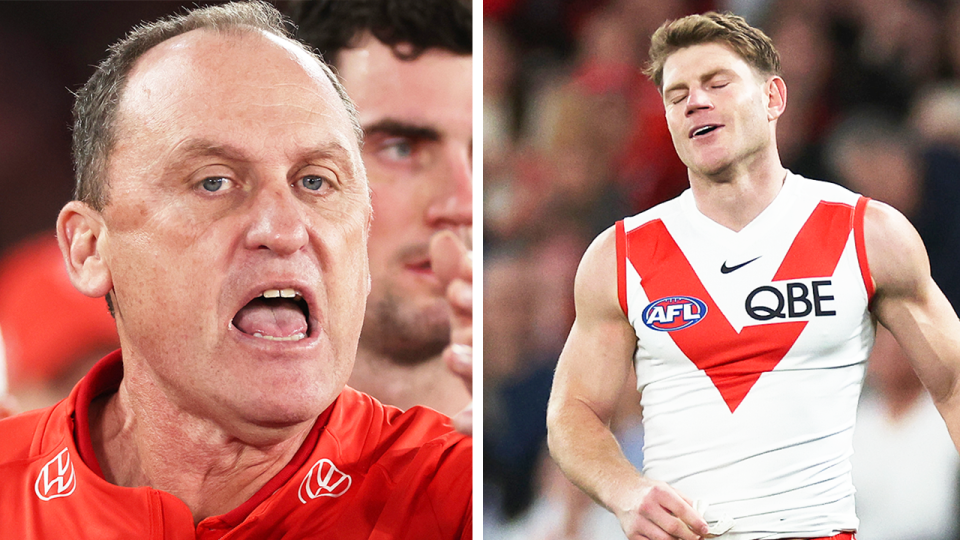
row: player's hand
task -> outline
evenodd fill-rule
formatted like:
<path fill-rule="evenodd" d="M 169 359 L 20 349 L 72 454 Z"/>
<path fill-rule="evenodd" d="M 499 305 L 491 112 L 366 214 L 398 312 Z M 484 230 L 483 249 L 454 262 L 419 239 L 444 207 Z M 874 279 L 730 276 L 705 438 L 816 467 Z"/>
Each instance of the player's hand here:
<path fill-rule="evenodd" d="M 473 364 L 472 359 L 472 257 L 465 244 L 451 231 L 440 231 L 431 239 L 430 250 L 431 265 L 435 274 L 446 289 L 446 295 L 451 308 L 451 342 L 444 351 L 443 356 L 448 368 L 463 379 L 468 389 L 472 391 Z M 455 429 L 463 434 L 472 435 L 472 426 L 473 412 L 472 402 L 452 419 Z"/>
<path fill-rule="evenodd" d="M 694 509 L 691 503 L 665 482 L 644 479 L 640 489 L 634 492 L 632 501 L 623 506 L 624 510 L 614 510 L 628 539 L 633 540 L 698 540 L 708 533 L 708 524 Z"/>

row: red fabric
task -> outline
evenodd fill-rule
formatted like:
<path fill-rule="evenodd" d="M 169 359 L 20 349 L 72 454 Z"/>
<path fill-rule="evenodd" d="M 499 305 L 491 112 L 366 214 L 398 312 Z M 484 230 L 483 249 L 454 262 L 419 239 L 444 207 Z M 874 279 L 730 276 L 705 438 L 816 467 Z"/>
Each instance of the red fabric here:
<path fill-rule="evenodd" d="M 446 416 L 418 406 L 406 412 L 384 405 L 347 387 L 316 423 L 316 428 L 291 463 L 252 498 L 227 514 L 207 518 L 195 526 L 189 508 L 173 495 L 147 487 L 127 488 L 111 485 L 100 476 L 92 452 L 86 419 L 88 400 L 115 390 L 120 354 L 116 352 L 103 359 L 66 399 L 55 406 L 0 421 L 0 530 L 0 539 L 34 540 L 68 538 L 81 539 L 254 539 L 307 538 L 431 540 L 472 538 L 472 439 L 454 433 Z M 323 481 L 343 479 L 331 489 L 324 489 Z"/>
<path fill-rule="evenodd" d="M 617 275 L 618 287 L 618 296 L 621 308 L 625 316 L 629 316 L 627 307 L 626 278 L 626 265 L 625 230 L 623 221 L 621 220 L 616 222 L 615 231 Z"/>
<path fill-rule="evenodd" d="M 867 204 L 870 199 L 866 197 L 861 197 L 857 203 L 854 214 L 854 222 L 853 226 L 854 232 L 856 250 L 861 271 L 868 297 L 868 303 L 872 298 L 875 292 L 875 288 L 869 267 L 866 251 L 864 235 L 864 218 Z"/>
<path fill-rule="evenodd" d="M 21 244 L 0 260 L 0 332 L 8 366 L 10 385 L 15 389 L 25 383 L 40 382 L 56 377 L 69 367 L 70 362 L 80 360 L 85 356 L 120 347 L 115 324 L 109 313 L 104 299 L 86 297 L 73 287 L 66 273 L 64 261 L 56 241 L 55 233 L 51 231 Z"/>
<path fill-rule="evenodd" d="M 775 281 L 780 281 L 814 277 L 829 277 L 833 274 L 848 240 L 852 225 L 853 208 L 847 204 L 828 202 L 821 202 L 814 210 L 797 235 L 773 279 Z"/>

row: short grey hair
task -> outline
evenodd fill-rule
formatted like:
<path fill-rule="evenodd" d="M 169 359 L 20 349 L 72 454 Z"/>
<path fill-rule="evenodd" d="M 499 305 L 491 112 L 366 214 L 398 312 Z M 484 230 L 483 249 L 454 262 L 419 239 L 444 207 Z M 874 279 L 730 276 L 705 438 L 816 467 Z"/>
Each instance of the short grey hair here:
<path fill-rule="evenodd" d="M 278 10 L 266 2 L 255 0 L 201 8 L 135 27 L 123 38 L 108 48 L 108 57 L 99 64 L 94 74 L 77 93 L 74 107 L 73 154 L 76 179 L 75 198 L 101 211 L 108 202 L 105 174 L 108 158 L 116 139 L 117 110 L 130 73 L 139 58 L 153 47 L 173 37 L 198 29 L 205 28 L 223 32 L 238 32 L 257 30 L 283 38 L 301 49 L 315 59 L 343 102 L 356 134 L 358 144 L 362 144 L 362 133 L 356 109 L 340 82 L 323 59 L 313 49 L 294 38 L 288 22 Z"/>

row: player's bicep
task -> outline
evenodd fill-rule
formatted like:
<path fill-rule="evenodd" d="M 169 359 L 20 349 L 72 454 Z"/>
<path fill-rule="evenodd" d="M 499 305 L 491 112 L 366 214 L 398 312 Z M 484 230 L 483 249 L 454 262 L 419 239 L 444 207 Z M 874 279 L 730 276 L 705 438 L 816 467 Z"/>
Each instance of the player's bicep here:
<path fill-rule="evenodd" d="M 568 405 L 589 407 L 604 422 L 608 422 L 618 406 L 620 394 L 632 368 L 631 360 L 636 346 L 636 336 L 620 307 L 617 289 L 617 265 L 613 229 L 599 236 L 587 251 L 577 273 L 575 289 L 576 318 L 562 352 L 558 363 L 551 400 L 553 406 Z"/>
<path fill-rule="evenodd" d="M 954 395 L 960 373 L 960 322 L 949 303 L 931 277 L 929 263 L 923 243 L 915 229 L 900 213 L 881 203 L 871 202 L 867 210 L 865 225 L 865 239 L 868 259 L 876 288 L 872 309 L 880 323 L 890 330 L 935 400 L 940 402 Z"/>

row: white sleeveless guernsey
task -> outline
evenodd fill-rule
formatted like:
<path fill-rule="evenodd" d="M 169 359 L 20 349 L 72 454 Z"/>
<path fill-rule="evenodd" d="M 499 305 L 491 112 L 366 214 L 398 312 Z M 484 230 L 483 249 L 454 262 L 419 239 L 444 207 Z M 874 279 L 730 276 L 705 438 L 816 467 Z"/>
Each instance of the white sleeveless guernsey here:
<path fill-rule="evenodd" d="M 856 407 L 876 326 L 867 308 L 873 291 L 863 243 L 863 216 L 867 199 L 838 186 L 789 174 L 778 196 L 756 219 L 736 233 L 700 214 L 689 190 L 674 199 L 616 224 L 620 305 L 638 334 L 635 365 L 644 413 L 644 474 L 674 486 L 686 497 L 705 501 L 712 511 L 732 517 L 736 524 L 722 539 L 822 537 L 857 528 L 850 461 Z"/>

